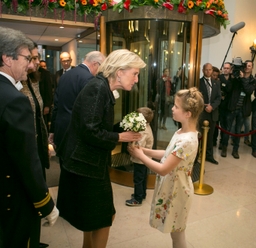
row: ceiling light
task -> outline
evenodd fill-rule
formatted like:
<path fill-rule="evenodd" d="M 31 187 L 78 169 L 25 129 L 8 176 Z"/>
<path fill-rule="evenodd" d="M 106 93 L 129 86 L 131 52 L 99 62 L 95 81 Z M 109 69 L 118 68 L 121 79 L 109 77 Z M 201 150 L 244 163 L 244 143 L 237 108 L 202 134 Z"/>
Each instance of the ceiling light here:
<path fill-rule="evenodd" d="M 84 41 L 80 40 L 79 39 L 79 43 L 82 43 Z"/>
<path fill-rule="evenodd" d="M 65 27 L 63 26 L 58 27 L 62 29 Z"/>
<path fill-rule="evenodd" d="M 55 41 L 59 41 L 59 39 L 55 39 Z"/>

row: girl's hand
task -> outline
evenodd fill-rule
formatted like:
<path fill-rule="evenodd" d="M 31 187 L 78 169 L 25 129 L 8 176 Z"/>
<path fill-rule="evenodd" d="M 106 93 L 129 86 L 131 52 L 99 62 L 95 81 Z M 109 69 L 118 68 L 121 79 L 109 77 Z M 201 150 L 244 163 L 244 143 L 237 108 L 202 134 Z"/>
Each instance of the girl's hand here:
<path fill-rule="evenodd" d="M 136 145 L 129 144 L 127 149 L 131 156 L 139 159 L 144 155 L 142 148 L 140 146 Z"/>

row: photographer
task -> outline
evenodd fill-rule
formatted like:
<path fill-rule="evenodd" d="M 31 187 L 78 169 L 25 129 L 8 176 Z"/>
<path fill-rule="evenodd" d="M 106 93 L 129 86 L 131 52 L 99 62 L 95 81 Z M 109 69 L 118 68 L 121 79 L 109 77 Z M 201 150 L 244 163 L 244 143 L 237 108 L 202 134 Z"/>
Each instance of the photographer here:
<path fill-rule="evenodd" d="M 222 67 L 223 72 L 224 73 L 219 76 L 219 78 L 221 86 L 221 102 L 219 106 L 219 118 L 220 126 L 225 130 L 227 130 L 227 117 L 228 111 L 227 107 L 229 99 L 229 95 L 227 93 L 226 86 L 232 79 L 232 64 L 229 62 L 225 62 L 223 68 Z M 223 145 L 222 144 L 223 137 L 223 133 L 221 130 L 220 136 L 219 149 L 221 150 Z M 225 158 L 226 156 L 226 152 L 225 150 L 223 154 Z"/>
<path fill-rule="evenodd" d="M 251 103 L 251 95 L 256 87 L 256 81 L 251 74 L 253 67 L 253 61 L 247 60 L 239 66 L 237 64 L 233 64 L 232 80 L 226 84 L 226 90 L 229 97 L 228 104 L 227 109 L 228 107 L 227 122 L 227 131 L 231 131 L 233 121 L 235 121 L 235 134 L 241 134 L 241 128 L 243 124 L 246 117 L 250 116 L 252 108 Z M 233 141 L 234 142 L 233 147 L 232 155 L 235 159 L 239 159 L 238 151 L 239 147 L 240 137 L 234 136 Z M 222 151 L 221 156 L 226 158 L 226 154 L 227 148 L 229 135 L 225 133 L 223 135 L 222 147 Z M 239 68 L 239 76 L 237 74 Z"/>

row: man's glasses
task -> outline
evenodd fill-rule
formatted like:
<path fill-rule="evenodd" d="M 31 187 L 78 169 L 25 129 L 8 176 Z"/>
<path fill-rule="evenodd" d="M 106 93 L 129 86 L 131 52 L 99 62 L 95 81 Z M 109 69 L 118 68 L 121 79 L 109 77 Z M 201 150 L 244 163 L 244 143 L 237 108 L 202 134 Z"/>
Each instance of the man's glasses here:
<path fill-rule="evenodd" d="M 32 60 L 32 57 L 31 56 L 27 56 L 20 54 L 17 55 L 20 56 L 21 56 L 25 58 L 28 62 L 29 64 Z"/>

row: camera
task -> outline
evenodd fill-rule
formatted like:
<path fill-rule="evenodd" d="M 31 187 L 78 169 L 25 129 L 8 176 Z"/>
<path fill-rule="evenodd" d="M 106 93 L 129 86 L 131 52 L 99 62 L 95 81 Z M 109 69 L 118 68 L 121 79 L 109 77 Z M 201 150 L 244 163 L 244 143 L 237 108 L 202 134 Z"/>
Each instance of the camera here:
<path fill-rule="evenodd" d="M 244 70 L 247 66 L 247 63 L 243 63 L 242 59 L 240 58 L 242 57 L 237 57 L 233 59 L 232 62 L 232 75 L 236 78 L 238 78 L 240 75 L 240 71 L 244 72 Z"/>

